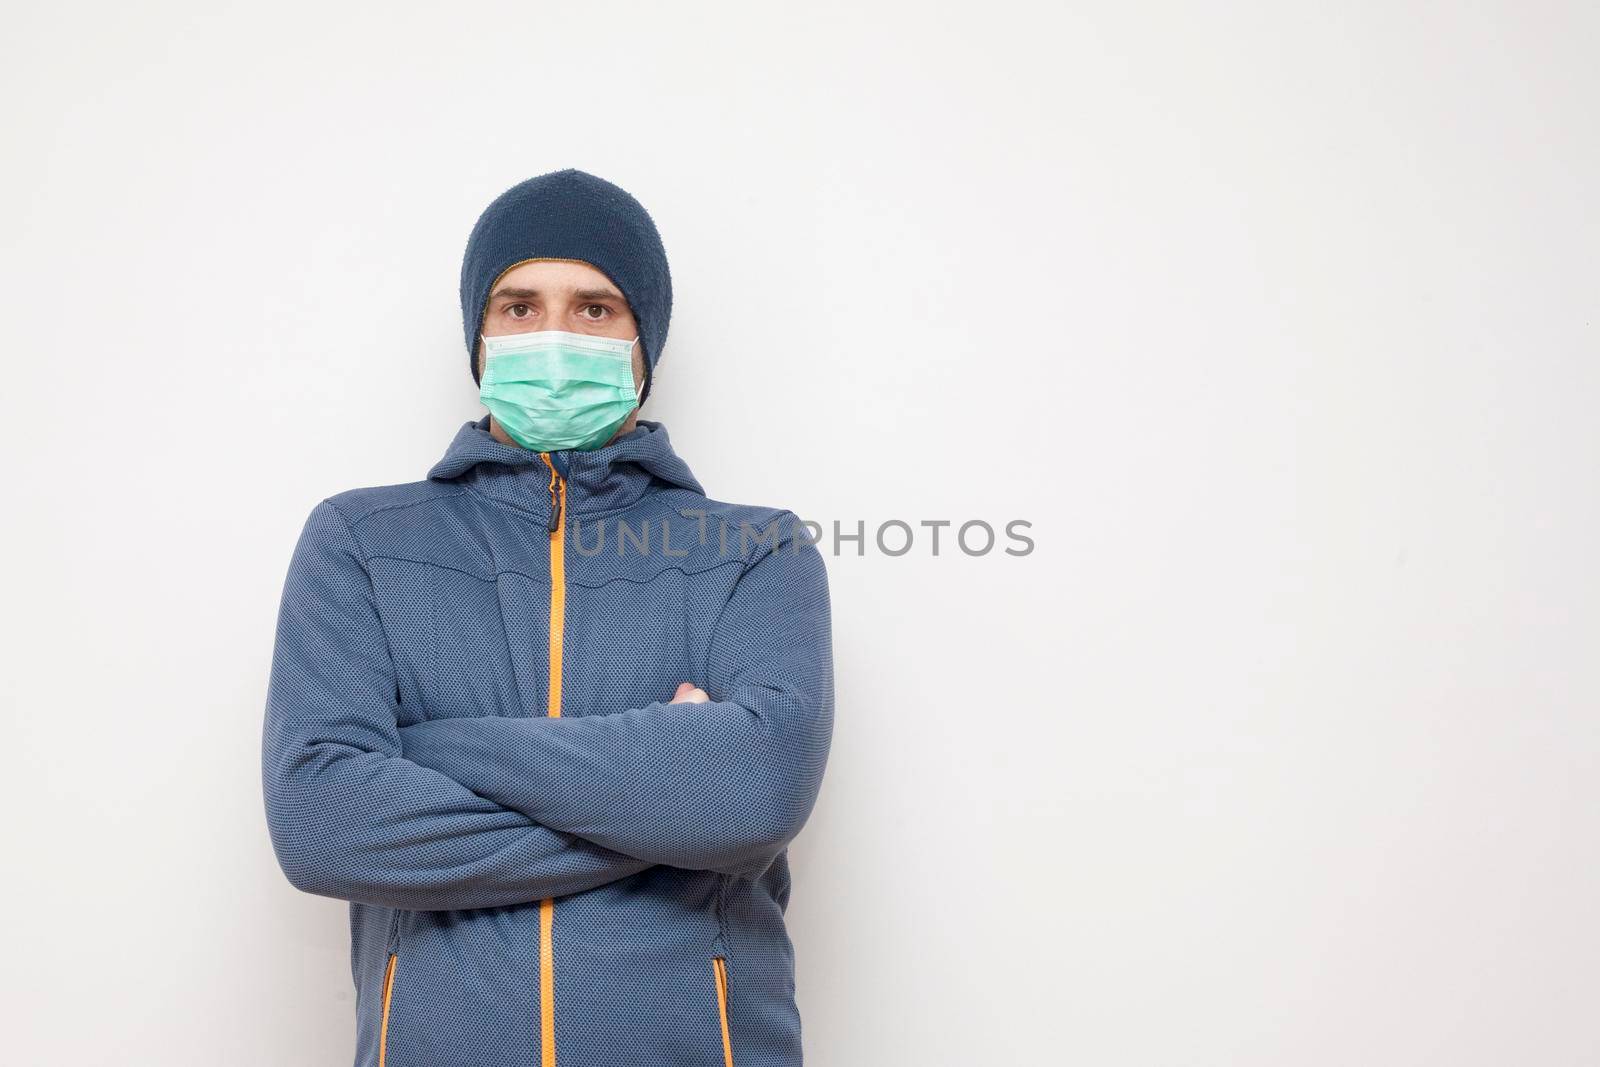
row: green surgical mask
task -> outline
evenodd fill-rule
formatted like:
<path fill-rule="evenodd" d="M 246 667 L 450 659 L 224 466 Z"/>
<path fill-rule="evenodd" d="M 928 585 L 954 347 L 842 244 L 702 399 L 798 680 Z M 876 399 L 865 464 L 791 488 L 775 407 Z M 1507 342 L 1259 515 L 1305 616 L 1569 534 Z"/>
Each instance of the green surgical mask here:
<path fill-rule="evenodd" d="M 482 337 L 486 356 L 479 398 L 515 442 L 528 449 L 543 452 L 567 449 L 590 450 L 603 446 L 639 403 L 633 377 L 632 348 L 638 339 L 626 340 L 555 330 Z"/>

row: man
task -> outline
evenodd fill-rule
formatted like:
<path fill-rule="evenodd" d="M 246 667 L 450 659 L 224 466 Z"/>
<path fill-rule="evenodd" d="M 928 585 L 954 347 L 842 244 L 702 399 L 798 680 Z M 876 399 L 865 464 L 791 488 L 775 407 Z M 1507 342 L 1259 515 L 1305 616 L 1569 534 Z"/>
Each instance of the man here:
<path fill-rule="evenodd" d="M 281 603 L 263 733 L 263 783 L 270 838 L 286 877 L 302 891 L 349 900 L 359 1067 L 663 1067 L 670 1064 L 794 1067 L 802 1062 L 792 951 L 783 919 L 791 888 L 786 849 L 815 805 L 831 740 L 833 692 L 828 588 L 821 555 L 793 512 L 709 500 L 659 423 L 637 418 L 667 337 L 672 283 L 655 223 L 631 194 L 593 175 L 567 168 L 515 185 L 486 208 L 466 245 L 460 291 L 468 360 L 489 415 L 462 426 L 424 481 L 339 492 L 314 506 L 293 552 Z"/>

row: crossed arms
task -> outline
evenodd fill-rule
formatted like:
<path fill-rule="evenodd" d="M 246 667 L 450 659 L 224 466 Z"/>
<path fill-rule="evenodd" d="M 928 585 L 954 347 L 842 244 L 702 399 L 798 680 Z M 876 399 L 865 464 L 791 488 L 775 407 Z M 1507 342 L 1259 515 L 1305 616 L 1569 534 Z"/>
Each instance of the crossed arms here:
<path fill-rule="evenodd" d="M 712 633 L 703 703 L 657 703 L 605 714 L 570 717 L 482 717 L 441 719 L 399 728 L 396 677 L 363 554 L 342 512 L 326 500 L 312 510 L 293 553 L 281 603 L 263 730 L 262 769 L 268 828 L 278 860 L 290 882 L 305 892 L 416 911 L 499 906 L 579 892 L 659 864 L 736 874 L 758 874 L 798 833 L 816 801 L 830 744 L 833 700 L 828 594 L 824 566 L 816 546 L 783 538 L 748 560 Z"/>

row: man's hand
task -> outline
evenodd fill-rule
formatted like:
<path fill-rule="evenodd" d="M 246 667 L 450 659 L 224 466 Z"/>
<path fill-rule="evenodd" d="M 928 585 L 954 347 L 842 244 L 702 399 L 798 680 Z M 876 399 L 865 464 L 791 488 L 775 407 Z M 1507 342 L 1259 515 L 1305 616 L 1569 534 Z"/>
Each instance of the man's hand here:
<path fill-rule="evenodd" d="M 709 702 L 709 696 L 701 689 L 688 682 L 681 682 L 669 703 L 688 703 Z"/>

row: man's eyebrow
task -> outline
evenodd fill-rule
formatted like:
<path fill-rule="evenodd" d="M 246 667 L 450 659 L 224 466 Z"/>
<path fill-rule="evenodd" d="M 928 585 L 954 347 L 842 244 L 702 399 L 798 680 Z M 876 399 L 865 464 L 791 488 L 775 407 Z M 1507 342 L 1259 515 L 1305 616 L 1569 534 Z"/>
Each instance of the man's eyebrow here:
<path fill-rule="evenodd" d="M 576 288 L 568 291 L 580 300 L 603 300 L 607 299 L 625 302 L 625 298 L 620 293 L 607 288 Z M 492 293 L 490 298 L 533 299 L 540 295 L 540 290 L 512 287 L 502 287 Z"/>

